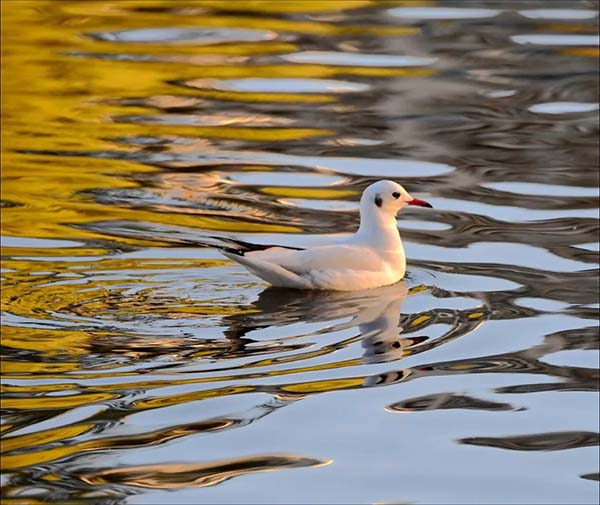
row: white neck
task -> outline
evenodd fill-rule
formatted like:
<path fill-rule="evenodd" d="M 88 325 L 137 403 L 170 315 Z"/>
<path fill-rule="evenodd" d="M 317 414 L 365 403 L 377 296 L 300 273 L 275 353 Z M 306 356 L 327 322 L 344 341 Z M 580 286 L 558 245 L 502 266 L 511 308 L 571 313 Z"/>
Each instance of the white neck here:
<path fill-rule="evenodd" d="M 370 244 L 378 250 L 390 252 L 403 252 L 403 248 L 402 243 L 396 223 L 395 216 L 373 209 L 365 209 L 361 208 L 360 217 L 361 217 L 360 226 L 356 234 L 356 239 Z"/>

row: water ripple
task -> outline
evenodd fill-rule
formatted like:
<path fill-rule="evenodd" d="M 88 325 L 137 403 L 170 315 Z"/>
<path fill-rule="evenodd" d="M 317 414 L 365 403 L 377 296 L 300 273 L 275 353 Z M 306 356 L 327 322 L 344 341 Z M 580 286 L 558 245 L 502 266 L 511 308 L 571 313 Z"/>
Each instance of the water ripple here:
<path fill-rule="evenodd" d="M 370 86 L 364 83 L 334 80 L 318 79 L 282 78 L 278 79 L 274 78 L 246 78 L 244 79 L 238 79 L 214 81 L 203 79 L 192 80 L 181 83 L 182 85 L 193 88 L 202 88 L 226 91 L 264 93 L 347 93 L 365 92 L 369 90 Z"/>
<path fill-rule="evenodd" d="M 463 503 L 480 502 L 482 481 L 490 501 L 503 502 L 597 503 L 597 459 L 598 327 L 598 6 L 584 0 L 541 10 L 531 3 L 498 1 L 491 5 L 392 5 L 360 0 L 329 2 L 228 2 L 209 0 L 190 5 L 168 2 L 32 2 L 26 8 L 3 8 L 3 73 L 2 322 L 2 486 L 7 502 L 105 503 L 146 502 L 437 502 L 441 493 Z M 359 196 L 371 182 L 392 177 L 435 208 L 404 210 L 398 222 L 408 257 L 407 279 L 393 286 L 360 292 L 301 292 L 271 288 L 214 250 L 229 239 L 298 247 L 329 242 L 357 229 Z M 536 451 L 536 469 L 522 473 L 524 451 Z"/>
<path fill-rule="evenodd" d="M 277 33 L 272 31 L 249 29 L 203 27 L 195 27 L 193 28 L 150 28 L 93 33 L 87 34 L 90 38 L 102 41 L 129 43 L 163 43 L 210 44 L 226 42 L 253 42 L 271 40 L 277 38 Z"/>

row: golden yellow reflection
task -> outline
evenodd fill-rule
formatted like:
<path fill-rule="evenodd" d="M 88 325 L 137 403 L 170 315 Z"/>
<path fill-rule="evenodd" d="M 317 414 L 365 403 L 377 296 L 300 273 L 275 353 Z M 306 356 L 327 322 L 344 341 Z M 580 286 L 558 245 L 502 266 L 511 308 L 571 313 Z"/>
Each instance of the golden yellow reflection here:
<path fill-rule="evenodd" d="M 32 446 L 46 444 L 57 441 L 78 436 L 93 428 L 95 425 L 87 424 L 82 425 L 76 425 L 58 428 L 51 430 L 28 434 L 19 436 L 7 437 L 2 440 L 1 449 L 2 452 L 9 452 L 18 449 L 26 448 Z"/>
<path fill-rule="evenodd" d="M 111 117 L 123 109 L 111 102 L 120 97 L 166 95 L 175 88 L 167 82 L 177 79 L 180 83 L 198 78 L 199 68 L 184 60 L 180 63 L 142 62 L 97 59 L 89 66 L 68 52 L 97 53 L 99 42 L 83 35 L 110 30 L 168 26 L 172 18 L 148 11 L 141 20 L 127 14 L 136 5 L 125 2 L 104 2 L 102 6 L 83 6 L 76 2 L 39 1 L 3 2 L 3 94 L 12 98 L 3 103 L 2 154 L 3 177 L 2 198 L 18 205 L 3 208 L 2 231 L 4 235 L 90 239 L 104 239 L 103 234 L 75 227 L 93 221 L 129 220 L 225 231 L 299 232 L 295 226 L 260 223 L 239 223 L 214 217 L 201 217 L 172 212 L 160 213 L 100 204 L 85 193 L 91 190 L 137 188 L 138 184 L 131 175 L 156 171 L 154 167 L 114 159 L 26 154 L 35 136 L 35 150 L 100 151 L 126 152 L 130 149 L 105 140 L 116 137 L 178 135 L 189 137 L 263 141 L 281 141 L 333 135 L 331 130 L 299 126 L 267 128 L 243 127 L 230 124 L 215 127 L 124 123 L 111 121 Z M 274 31 L 281 34 L 282 39 L 201 46 L 176 45 L 175 53 L 182 56 L 204 55 L 208 58 L 289 52 L 296 50 L 293 40 L 297 33 L 331 35 L 371 33 L 401 35 L 416 33 L 413 27 L 379 27 L 338 25 L 334 23 L 287 20 L 267 17 L 204 14 L 186 17 L 186 22 L 207 27 L 239 28 Z M 253 77 L 332 78 L 345 75 L 366 76 L 427 76 L 432 69 L 343 67 L 316 65 L 270 65 L 244 64 L 216 65 L 205 59 L 200 71 L 203 78 L 222 79 Z M 335 97 L 325 94 L 239 92 L 189 88 L 178 85 L 177 94 L 209 99 L 251 101 L 322 103 L 334 101 Z M 166 44 L 104 42 L 100 52 L 152 53 L 158 55 L 172 55 L 174 46 Z M 265 7 L 272 11 L 307 8 L 304 2 L 277 7 L 250 3 L 238 9 L 252 11 Z M 370 2 L 346 2 L 334 10 L 355 9 Z M 126 244 L 150 245 L 141 237 L 117 239 Z M 54 17 L 61 12 L 68 14 L 67 23 L 54 23 Z M 326 3 L 309 6 L 316 11 L 330 10 Z M 134 113 L 148 112 L 148 107 L 133 107 L 128 110 Z M 36 30 L 21 30 L 23 23 L 35 23 Z M 52 61 L 56 71 L 49 74 L 47 61 Z"/>
<path fill-rule="evenodd" d="M 25 453 L 17 454 L 2 454 L 2 469 L 10 469 L 28 466 L 34 462 L 40 463 L 54 460 L 72 454 L 102 449 L 118 448 L 146 447 L 162 444 L 168 441 L 198 433 L 203 433 L 224 430 L 236 423 L 230 419 L 213 419 L 184 425 L 177 425 L 154 431 L 122 436 L 113 436 L 82 442 L 76 442 L 70 445 L 58 448 L 31 450 Z M 76 425 L 68 427 L 54 429 L 36 434 L 28 439 L 15 436 L 16 442 L 12 442 L 13 438 L 5 438 L 11 445 L 2 452 L 10 452 L 12 448 L 17 449 L 20 441 L 30 440 L 31 444 L 20 445 L 23 447 L 35 447 L 42 444 L 77 436 L 79 433 L 84 433 L 94 426 L 88 425 Z"/>
<path fill-rule="evenodd" d="M 3 470 L 7 470 L 42 464 L 51 461 L 80 452 L 85 447 L 86 443 L 81 443 L 68 446 L 59 446 L 49 449 L 13 454 L 3 454 L 0 460 L 0 466 Z"/>
<path fill-rule="evenodd" d="M 431 319 L 431 316 L 427 316 L 423 315 L 414 319 L 410 324 L 411 327 L 417 326 L 424 322 L 429 321 L 427 320 Z"/>
<path fill-rule="evenodd" d="M 44 480 L 52 482 L 59 481 L 63 480 L 62 479 L 59 475 L 53 474 L 47 474 L 40 477 Z"/>
<path fill-rule="evenodd" d="M 52 353 L 64 353 L 76 355 L 84 355 L 88 350 L 90 340 L 90 336 L 88 332 L 73 330 L 61 330 L 30 328 L 12 327 L 4 326 L 2 329 L 2 340 L 3 344 L 14 349 L 21 349 L 51 354 Z"/>
<path fill-rule="evenodd" d="M 0 370 L 2 374 L 25 374 L 29 375 L 39 373 L 58 373 L 72 371 L 79 368 L 79 362 L 47 363 L 26 362 L 18 361 L 12 361 L 8 359 L 3 359 L 0 363 Z"/>
<path fill-rule="evenodd" d="M 260 188 L 260 192 L 265 194 L 282 197 L 309 199 L 344 199 L 353 196 L 357 196 L 361 193 L 356 190 L 339 189 L 331 188 L 320 188 L 316 187 L 312 188 L 294 187 L 276 187 L 264 186 Z"/>
<path fill-rule="evenodd" d="M 283 2 L 268 0 L 238 0 L 235 5 L 235 10 L 242 12 L 246 11 L 249 12 L 273 14 L 309 13 L 326 12 L 337 12 L 368 7 L 374 5 L 373 0 L 337 0 L 333 3 L 329 0 L 286 0 Z M 202 4 L 199 8 L 208 8 L 227 9 L 231 5 L 227 0 L 203 0 Z"/>
<path fill-rule="evenodd" d="M 178 260 L 109 258 L 86 260 L 75 257 L 69 261 L 51 260 L 40 262 L 32 262 L 26 259 L 4 260 L 2 266 L 6 268 L 1 295 L 1 309 L 16 316 L 54 321 L 57 312 L 67 319 L 72 315 L 94 318 L 99 314 L 128 315 L 148 313 L 166 319 L 209 316 L 231 316 L 251 313 L 257 311 L 253 307 L 230 303 L 202 302 L 185 297 L 159 297 L 159 304 L 153 290 L 157 283 L 154 277 L 162 272 L 173 272 L 175 268 L 180 270 L 199 271 L 227 265 L 228 261 L 224 259 L 192 259 Z M 75 358 L 89 354 L 91 345 L 110 340 L 114 337 L 109 330 L 85 330 L 70 328 L 45 328 L 10 326 L 6 323 L 2 328 L 2 343 L 9 348 L 32 351 L 46 355 Z M 80 367 L 76 361 L 54 362 L 20 362 L 5 358 L 2 362 L 2 369 L 4 374 L 37 373 L 52 374 L 72 371 Z M 140 285 L 134 294 L 127 294 L 123 279 L 106 280 L 105 276 L 124 271 L 131 272 L 136 271 L 141 278 L 128 281 L 129 285 Z M 145 341 L 159 347 L 167 345 L 177 348 L 178 341 L 166 338 L 156 342 L 148 336 Z"/>
<path fill-rule="evenodd" d="M 550 24 L 541 24 L 536 27 L 540 32 L 549 31 L 567 32 L 588 33 L 597 33 L 598 29 L 597 24 L 578 24 L 556 23 Z"/>
<path fill-rule="evenodd" d="M 9 409 L 23 410 L 27 409 L 34 410 L 57 409 L 74 407 L 117 398 L 118 395 L 103 393 L 80 393 L 75 395 L 35 397 L 27 398 L 5 398 L 2 403 L 4 408 Z"/>
<path fill-rule="evenodd" d="M 600 57 L 600 49 L 593 47 L 577 47 L 575 48 L 571 48 L 561 49 L 557 52 L 562 55 L 571 56 L 589 57 L 596 58 Z"/>

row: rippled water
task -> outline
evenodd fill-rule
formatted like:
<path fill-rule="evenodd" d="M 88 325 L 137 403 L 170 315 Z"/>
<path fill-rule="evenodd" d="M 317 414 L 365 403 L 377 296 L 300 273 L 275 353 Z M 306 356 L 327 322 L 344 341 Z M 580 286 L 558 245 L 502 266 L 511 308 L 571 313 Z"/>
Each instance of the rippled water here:
<path fill-rule="evenodd" d="M 596 503 L 598 499 L 598 3 L 594 1 L 377 2 L 369 1 L 38 1 L 3 1 L 2 356 L 2 490 L 6 503 L 537 503 Z M 312 244 L 355 229 L 358 223 L 357 204 L 362 189 L 379 178 L 393 178 L 433 204 L 435 209 L 407 209 L 398 222 L 409 258 L 408 279 L 394 286 L 353 294 L 272 289 L 207 245 L 209 236 L 230 236 L 263 243 Z"/>

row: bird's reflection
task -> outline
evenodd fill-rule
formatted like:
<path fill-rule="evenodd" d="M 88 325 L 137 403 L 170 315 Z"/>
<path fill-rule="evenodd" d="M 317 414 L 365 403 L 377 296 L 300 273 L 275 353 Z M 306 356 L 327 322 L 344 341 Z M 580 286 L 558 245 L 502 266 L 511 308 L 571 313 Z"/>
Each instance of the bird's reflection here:
<path fill-rule="evenodd" d="M 250 331 L 270 327 L 281 327 L 284 334 L 284 327 L 297 323 L 329 323 L 309 333 L 304 333 L 302 337 L 338 332 L 355 328 L 358 332 L 350 338 L 338 343 L 340 348 L 360 340 L 364 349 L 363 362 L 388 361 L 400 358 L 405 350 L 426 339 L 424 338 L 402 338 L 403 328 L 399 325 L 402 303 L 410 293 L 407 284 L 403 281 L 394 285 L 372 290 L 349 292 L 334 292 L 310 290 L 304 291 L 269 287 L 260 293 L 256 301 L 252 304 L 256 312 L 228 317 L 226 322 L 229 326 L 224 335 L 235 341 L 242 338 Z"/>
<path fill-rule="evenodd" d="M 261 292 L 252 304 L 252 312 L 225 317 L 223 321 L 227 326 L 224 334 L 239 351 L 239 347 L 255 341 L 247 336 L 252 331 L 275 327 L 283 328 L 296 323 L 330 323 L 300 336 L 304 337 L 355 329 L 357 333 L 351 338 L 338 342 L 338 349 L 359 341 L 363 348 L 361 363 L 367 364 L 391 361 L 432 348 L 470 333 L 487 319 L 489 311 L 476 304 L 481 302 L 476 299 L 474 308 L 465 310 L 433 309 L 413 314 L 402 312 L 402 304 L 408 297 L 430 289 L 424 286 L 408 287 L 405 280 L 393 285 L 369 290 L 346 292 L 283 289 L 270 287 Z M 439 337 L 429 342 L 429 336 L 418 334 L 434 325 L 444 325 L 450 327 Z M 444 297 L 448 294 L 439 288 L 434 288 L 437 296 Z M 287 336 L 286 341 L 296 337 Z"/>

